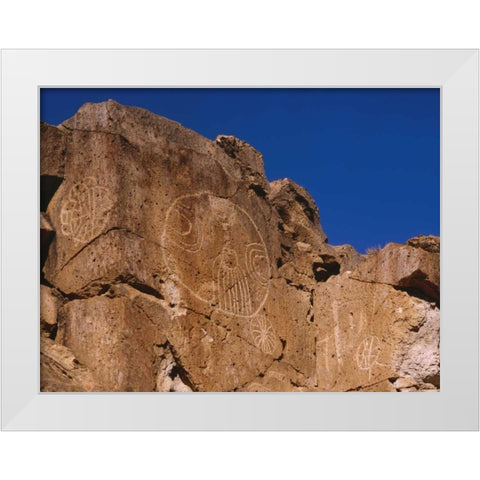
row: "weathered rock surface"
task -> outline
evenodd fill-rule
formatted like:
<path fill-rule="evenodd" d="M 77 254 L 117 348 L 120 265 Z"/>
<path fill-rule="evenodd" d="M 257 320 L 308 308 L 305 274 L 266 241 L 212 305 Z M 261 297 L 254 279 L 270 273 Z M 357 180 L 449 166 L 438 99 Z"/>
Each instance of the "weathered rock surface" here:
<path fill-rule="evenodd" d="M 261 154 L 238 138 L 220 135 L 214 142 L 176 123 L 138 108 L 108 102 L 84 105 L 73 117 L 57 127 L 41 124 L 42 223 L 42 307 L 42 391 L 250 391 L 408 391 L 439 390 L 439 240 L 435 237 L 416 237 L 404 245 L 391 244 L 373 255 L 360 255 L 349 245 L 331 246 L 321 226 L 318 208 L 306 190 L 287 179 L 268 183 Z"/>
<path fill-rule="evenodd" d="M 440 252 L 440 238 L 436 236 L 431 235 L 425 236 L 426 235 L 421 235 L 416 237 L 412 238 L 407 241 L 407 245 L 409 245 L 413 247 L 420 248 L 429 252 L 439 254 Z"/>
<path fill-rule="evenodd" d="M 440 312 L 435 303 L 416 298 L 403 291 L 396 290 L 387 284 L 360 281 L 354 278 L 354 273 L 347 272 L 330 279 L 315 290 L 314 307 L 315 322 L 318 326 L 316 355 L 317 365 L 318 388 L 327 391 L 386 390 L 399 388 L 394 384 L 401 378 L 410 378 L 418 389 L 425 389 L 425 384 L 433 383 L 439 375 L 439 330 Z"/>
<path fill-rule="evenodd" d="M 63 177 L 66 159 L 65 157 L 67 137 L 60 129 L 42 122 L 40 124 L 40 137 L 41 135 L 40 152 L 41 158 L 40 173 L 42 177 L 46 176 Z"/>
<path fill-rule="evenodd" d="M 401 245 L 391 243 L 381 250 L 369 256 L 356 270 L 351 277 L 366 282 L 392 285 L 390 286 L 421 292 L 428 297 L 438 302 L 440 298 L 440 275 L 439 254 L 408 245 Z"/>
<path fill-rule="evenodd" d="M 59 313 L 58 342 L 69 348 L 81 363 L 89 368 L 101 384 L 109 391 L 153 391 L 155 384 L 152 374 L 152 366 L 155 361 L 154 345 L 161 344 L 164 339 L 145 314 L 125 297 L 110 298 L 106 295 L 80 300 L 74 300 L 63 306 Z"/>
<path fill-rule="evenodd" d="M 73 392 L 106 391 L 103 385 L 96 382 L 91 372 L 77 360 L 71 351 L 66 347 L 48 338 L 42 338 L 41 343 L 41 356 L 40 383 L 41 391 L 48 392 L 56 392 L 60 391 Z"/>
<path fill-rule="evenodd" d="M 44 285 L 40 285 L 40 313 L 41 335 L 52 339 L 56 336 L 58 311 L 63 303 L 63 299 L 57 291 Z"/>

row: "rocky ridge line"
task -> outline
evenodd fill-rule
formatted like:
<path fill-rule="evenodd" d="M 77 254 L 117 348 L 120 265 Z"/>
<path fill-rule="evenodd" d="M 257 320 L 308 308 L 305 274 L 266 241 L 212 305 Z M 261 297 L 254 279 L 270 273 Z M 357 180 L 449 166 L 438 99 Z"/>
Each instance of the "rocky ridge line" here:
<path fill-rule="evenodd" d="M 318 209 L 308 192 L 288 179 L 267 182 L 262 155 L 242 140 L 222 135 L 211 141 L 177 123 L 144 110 L 111 101 L 84 105 L 74 116 L 57 127 L 41 123 L 41 329 L 42 333 L 41 390 L 51 391 L 438 391 L 440 387 L 439 343 L 440 295 L 439 259 L 440 239 L 433 236 L 417 236 L 403 245 L 391 243 L 373 254 L 361 255 L 348 245 L 331 246 L 322 228 Z"/>

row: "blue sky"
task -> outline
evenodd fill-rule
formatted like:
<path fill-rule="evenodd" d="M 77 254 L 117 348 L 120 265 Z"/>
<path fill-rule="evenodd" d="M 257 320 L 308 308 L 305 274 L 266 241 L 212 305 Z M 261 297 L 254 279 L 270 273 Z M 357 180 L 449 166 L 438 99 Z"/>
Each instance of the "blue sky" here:
<path fill-rule="evenodd" d="M 219 134 L 233 135 L 249 143 L 263 154 L 267 179 L 272 180 L 288 177 L 307 189 L 315 200 L 319 209 L 322 226 L 332 245 L 349 243 L 362 253 L 369 247 L 393 242 L 404 243 L 407 239 L 419 234 L 440 234 L 440 89 L 42 89 L 40 109 L 42 121 L 56 125 L 73 115 L 83 103 L 113 99 L 122 104 L 139 106 L 179 122 L 185 126 L 213 140 Z"/>

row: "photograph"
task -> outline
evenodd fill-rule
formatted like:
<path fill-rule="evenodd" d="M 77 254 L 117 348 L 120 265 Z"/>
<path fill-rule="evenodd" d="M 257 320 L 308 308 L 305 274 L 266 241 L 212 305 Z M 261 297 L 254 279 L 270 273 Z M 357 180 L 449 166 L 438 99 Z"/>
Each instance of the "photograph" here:
<path fill-rule="evenodd" d="M 440 392 L 440 88 L 43 88 L 39 88 L 40 186 L 40 392 Z"/>

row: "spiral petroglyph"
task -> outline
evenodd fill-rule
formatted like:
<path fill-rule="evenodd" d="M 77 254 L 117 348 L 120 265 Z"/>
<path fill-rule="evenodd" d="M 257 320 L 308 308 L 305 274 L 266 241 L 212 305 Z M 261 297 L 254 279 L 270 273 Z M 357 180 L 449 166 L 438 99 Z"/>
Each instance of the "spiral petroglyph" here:
<path fill-rule="evenodd" d="M 270 271 L 269 270 L 268 258 L 266 254 L 266 251 L 263 245 L 259 243 L 251 243 L 246 246 L 245 257 L 246 268 L 250 275 L 255 278 L 258 283 L 264 286 L 268 285 Z"/>
<path fill-rule="evenodd" d="M 79 112 L 58 127 L 40 123 L 40 353 L 40 391 L 53 392 L 233 392 L 245 398 L 243 392 L 404 392 L 440 391 L 440 238 L 432 235 L 415 237 L 404 244 L 396 243 L 409 229 L 391 239 L 385 231 L 381 241 L 397 240 L 370 254 L 358 253 L 352 245 L 332 245 L 322 227 L 320 213 L 352 234 L 351 241 L 358 242 L 357 229 L 369 230 L 361 220 L 352 225 L 337 207 L 335 194 L 315 198 L 289 178 L 271 181 L 266 175 L 262 153 L 236 137 L 220 135 L 214 141 L 153 112 L 109 102 L 85 104 Z M 280 130 L 265 125 L 285 154 L 280 160 L 268 152 L 270 164 L 290 158 L 291 171 L 298 171 L 297 158 L 305 149 L 296 129 L 304 126 L 297 115 Z M 333 178 L 320 161 L 315 167 L 317 187 L 325 187 Z M 313 142 L 312 158 L 325 158 L 321 142 Z M 343 170 L 335 179 L 340 189 L 348 183 Z M 352 165 L 362 164 L 362 154 L 349 160 Z M 172 93 L 174 104 L 182 95 L 180 91 Z M 358 177 L 359 189 L 371 196 Z M 10 229 L 19 240 L 23 232 Z"/>
<path fill-rule="evenodd" d="M 173 278 L 185 287 L 197 298 L 212 305 L 220 311 L 232 315 L 244 317 L 251 317 L 262 307 L 268 295 L 270 275 L 270 264 L 265 243 L 254 221 L 247 212 L 227 199 L 217 197 L 208 191 L 180 197 L 172 203 L 167 212 L 161 243 L 165 247 L 164 258 Z M 210 264 L 210 268 L 204 267 Z"/>

